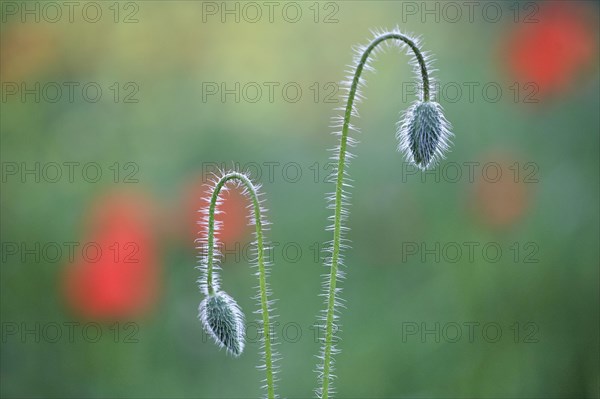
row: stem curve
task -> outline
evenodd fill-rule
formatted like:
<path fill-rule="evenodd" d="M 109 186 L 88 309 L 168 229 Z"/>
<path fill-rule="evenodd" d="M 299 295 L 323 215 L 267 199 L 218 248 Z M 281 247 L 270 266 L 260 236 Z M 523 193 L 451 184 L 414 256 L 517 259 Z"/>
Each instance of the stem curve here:
<path fill-rule="evenodd" d="M 214 295 L 215 291 L 213 277 L 215 230 L 215 213 L 218 200 L 221 189 L 231 180 L 236 180 L 244 186 L 248 193 L 252 201 L 256 229 L 257 257 L 260 297 L 259 298 L 262 315 L 265 365 L 266 377 L 267 397 L 271 399 L 275 397 L 274 388 L 274 377 L 272 355 L 269 312 L 264 251 L 262 211 L 257 189 L 248 177 L 242 173 L 236 172 L 229 172 L 220 177 L 214 188 L 211 196 L 208 217 L 208 241 L 206 273 L 207 271 L 206 284 L 209 295 Z"/>

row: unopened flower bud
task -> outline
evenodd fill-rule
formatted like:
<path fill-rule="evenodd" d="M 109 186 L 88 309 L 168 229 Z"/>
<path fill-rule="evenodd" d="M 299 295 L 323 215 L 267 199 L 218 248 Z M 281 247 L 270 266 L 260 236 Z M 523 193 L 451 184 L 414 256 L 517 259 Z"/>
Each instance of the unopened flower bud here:
<path fill-rule="evenodd" d="M 227 351 L 237 357 L 243 352 L 245 339 L 244 332 L 244 315 L 234 299 L 224 292 L 220 291 L 210 295 L 202 301 L 199 307 L 199 316 L 205 329 L 220 347 L 225 347 Z"/>
<path fill-rule="evenodd" d="M 408 110 L 405 114 L 403 120 L 399 126 L 397 136 L 399 140 L 399 149 L 405 153 L 411 162 L 423 170 L 435 164 L 437 160 L 443 157 L 449 146 L 452 134 L 449 129 L 449 124 L 443 115 L 442 108 L 437 102 L 429 101 L 422 102 L 417 100 Z"/>

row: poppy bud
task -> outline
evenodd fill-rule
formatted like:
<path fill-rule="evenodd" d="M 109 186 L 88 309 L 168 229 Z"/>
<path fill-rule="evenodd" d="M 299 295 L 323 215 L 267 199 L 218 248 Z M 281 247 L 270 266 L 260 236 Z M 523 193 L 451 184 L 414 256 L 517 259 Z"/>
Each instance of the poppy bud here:
<path fill-rule="evenodd" d="M 449 129 L 450 127 L 442 112 L 442 108 L 437 102 L 429 101 L 422 102 L 417 101 L 408 109 L 404 116 L 403 120 L 399 125 L 397 136 L 399 143 L 399 150 L 405 153 L 409 160 L 422 169 L 426 169 L 435 164 L 437 160 L 443 157 L 449 146 L 452 134 Z"/>
<path fill-rule="evenodd" d="M 245 339 L 244 332 L 244 315 L 234 299 L 224 292 L 220 291 L 210 295 L 200 303 L 199 310 L 199 316 L 204 328 L 221 348 L 225 347 L 227 351 L 237 357 L 243 352 Z"/>

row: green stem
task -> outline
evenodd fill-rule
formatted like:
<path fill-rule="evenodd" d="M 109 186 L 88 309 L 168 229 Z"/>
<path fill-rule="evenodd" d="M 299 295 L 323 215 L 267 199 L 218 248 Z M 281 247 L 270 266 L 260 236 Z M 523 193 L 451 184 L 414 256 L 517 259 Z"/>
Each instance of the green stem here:
<path fill-rule="evenodd" d="M 256 189 L 248 177 L 241 173 L 235 172 L 230 172 L 221 177 L 217 183 L 212 194 L 210 202 L 208 221 L 207 276 L 207 284 L 208 294 L 213 295 L 215 291 L 213 280 L 214 246 L 215 236 L 214 226 L 215 224 L 215 212 L 218 198 L 221 190 L 226 183 L 231 180 L 238 180 L 243 184 L 250 194 L 253 206 L 256 229 L 259 277 L 260 301 L 262 315 L 265 352 L 265 362 L 267 389 L 268 398 L 271 399 L 275 397 L 274 392 L 274 385 L 269 312 L 268 311 L 268 303 L 264 252 L 263 231 L 260 202 L 258 198 L 258 194 Z"/>
<path fill-rule="evenodd" d="M 341 221 L 344 171 L 345 167 L 348 135 L 353 106 L 361 74 L 371 52 L 381 43 L 389 39 L 399 40 L 405 43 L 412 49 L 419 64 L 423 85 L 423 102 L 429 101 L 430 96 L 429 79 L 424 58 L 417 46 L 411 39 L 404 35 L 397 33 L 387 33 L 376 38 L 367 46 L 357 66 L 355 74 L 351 84 L 344 116 L 339 153 L 335 194 L 334 226 L 332 259 L 329 280 L 329 287 L 327 300 L 326 331 L 323 361 L 322 392 L 322 398 L 327 399 L 329 395 L 329 381 L 330 383 L 333 333 L 333 326 L 335 306 L 335 295 L 340 252 L 342 220 Z"/>

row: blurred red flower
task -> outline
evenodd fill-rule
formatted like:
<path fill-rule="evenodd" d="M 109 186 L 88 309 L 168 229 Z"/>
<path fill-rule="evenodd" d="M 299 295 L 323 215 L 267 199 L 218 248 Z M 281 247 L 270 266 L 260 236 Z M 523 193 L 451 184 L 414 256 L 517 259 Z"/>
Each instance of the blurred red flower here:
<path fill-rule="evenodd" d="M 215 219 L 222 222 L 221 227 L 217 232 L 217 237 L 227 250 L 234 249 L 236 244 L 248 236 L 250 229 L 247 224 L 248 220 L 247 216 L 249 211 L 246 208 L 249 202 L 239 190 L 234 189 L 221 192 L 222 203 L 218 209 L 222 212 L 216 215 Z M 198 211 L 208 208 L 209 200 L 212 194 L 208 184 L 210 177 L 208 174 L 205 178 L 199 177 L 192 179 L 186 188 L 184 194 L 183 217 L 188 239 L 192 243 L 197 239 L 204 239 L 207 231 L 203 222 L 204 218 L 204 213 Z"/>
<path fill-rule="evenodd" d="M 0 70 L 2 70 L 2 78 L 4 82 L 25 80 L 29 77 L 52 66 L 60 57 L 61 50 L 58 45 L 59 41 L 57 35 L 56 30 L 51 29 L 49 25 L 45 24 L 32 24 L 15 23 L 4 26 L 0 40 Z"/>
<path fill-rule="evenodd" d="M 128 319 L 138 317 L 150 310 L 156 299 L 159 281 L 159 263 L 153 219 L 154 206 L 146 197 L 138 193 L 116 192 L 99 199 L 90 212 L 85 240 L 80 243 L 77 260 L 67 268 L 64 287 L 67 299 L 71 307 L 82 316 L 89 319 L 102 320 Z"/>
<path fill-rule="evenodd" d="M 486 156 L 482 173 L 478 174 L 475 184 L 474 197 L 474 209 L 478 218 L 490 227 L 502 228 L 511 226 L 523 217 L 530 203 L 530 186 L 538 181 L 537 168 L 535 164 L 530 162 L 518 162 L 513 160 L 514 158 L 506 154 L 497 153 Z"/>
<path fill-rule="evenodd" d="M 509 36 L 503 50 L 509 71 L 522 86 L 531 82 L 537 85 L 539 97 L 543 98 L 550 93 L 561 92 L 568 88 L 574 81 L 580 71 L 594 60 L 597 49 L 595 30 L 596 21 L 591 20 L 598 12 L 596 5 L 565 1 L 537 2 L 539 8 L 538 12 L 519 23 Z"/>

